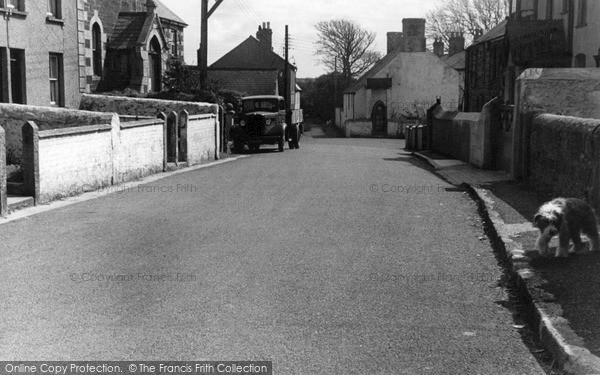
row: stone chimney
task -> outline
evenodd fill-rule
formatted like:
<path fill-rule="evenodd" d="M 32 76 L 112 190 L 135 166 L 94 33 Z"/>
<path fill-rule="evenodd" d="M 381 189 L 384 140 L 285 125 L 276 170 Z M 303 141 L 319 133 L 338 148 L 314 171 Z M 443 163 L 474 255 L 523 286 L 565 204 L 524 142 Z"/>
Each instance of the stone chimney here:
<path fill-rule="evenodd" d="M 154 0 L 147 0 L 146 3 L 146 9 L 148 14 L 156 13 L 156 10 L 157 6 Z"/>
<path fill-rule="evenodd" d="M 434 42 L 433 45 L 433 53 L 439 57 L 443 56 L 444 54 L 444 43 L 442 38 L 440 37 L 436 37 Z"/>
<path fill-rule="evenodd" d="M 460 52 L 464 51 L 465 47 L 465 39 L 462 32 L 452 32 L 450 37 L 449 40 L 449 55 L 453 55 Z"/>
<path fill-rule="evenodd" d="M 263 46 L 270 51 L 272 51 L 273 50 L 272 45 L 272 31 L 270 27 L 270 22 L 263 22 L 262 27 L 259 24 L 258 30 L 256 34 L 256 38 L 260 41 Z"/>
<path fill-rule="evenodd" d="M 426 52 L 425 24 L 425 19 L 417 18 L 410 18 L 402 20 L 403 26 L 403 33 L 402 52 Z"/>
<path fill-rule="evenodd" d="M 387 32 L 387 52 L 388 54 L 393 51 L 401 47 L 402 43 L 402 38 L 403 36 L 402 32 Z"/>

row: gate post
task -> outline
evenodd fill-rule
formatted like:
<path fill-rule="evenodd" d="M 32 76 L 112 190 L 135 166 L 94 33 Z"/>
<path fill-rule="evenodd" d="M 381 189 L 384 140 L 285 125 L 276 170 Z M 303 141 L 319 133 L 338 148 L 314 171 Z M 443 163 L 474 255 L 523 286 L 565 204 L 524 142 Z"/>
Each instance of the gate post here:
<path fill-rule="evenodd" d="M 167 120 L 166 115 L 164 112 L 160 112 L 157 117 L 163 121 L 163 172 L 167 171 Z"/>
<path fill-rule="evenodd" d="M 40 187 L 39 183 L 40 179 L 39 172 L 39 130 L 34 121 L 28 121 L 23 125 L 22 130 L 23 153 L 22 156 L 23 190 L 24 194 L 34 197 L 34 204 L 37 205 L 40 200 Z"/>
<path fill-rule="evenodd" d="M 178 154 L 177 161 L 182 162 L 188 163 L 189 158 L 188 155 L 188 150 L 187 143 L 188 139 L 187 137 L 189 121 L 189 113 L 186 109 L 180 112 L 179 116 L 177 132 L 177 136 L 178 140 L 177 144 L 178 148 Z"/>
<path fill-rule="evenodd" d="M 178 163 L 178 139 L 177 135 L 178 119 L 178 114 L 173 111 L 167 117 L 167 162 Z"/>

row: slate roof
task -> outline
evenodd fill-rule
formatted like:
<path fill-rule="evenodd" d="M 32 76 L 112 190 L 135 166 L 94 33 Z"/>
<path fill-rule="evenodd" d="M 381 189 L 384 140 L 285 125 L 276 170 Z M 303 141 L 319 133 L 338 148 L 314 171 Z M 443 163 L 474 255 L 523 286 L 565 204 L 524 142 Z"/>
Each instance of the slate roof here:
<path fill-rule="evenodd" d="M 451 55 L 445 55 L 440 58 L 448 65 L 457 70 L 465 70 L 466 66 L 466 51 L 462 51 Z"/>
<path fill-rule="evenodd" d="M 367 79 L 372 77 L 376 74 L 395 58 L 395 57 L 401 53 L 401 49 L 397 48 L 386 55 L 381 59 L 359 79 L 356 83 L 350 86 L 344 93 L 354 93 L 356 92 L 366 85 Z"/>
<path fill-rule="evenodd" d="M 486 41 L 488 41 L 500 38 L 505 36 L 508 22 L 508 20 L 506 19 L 500 23 L 478 39 L 471 46 L 477 45 Z"/>
<path fill-rule="evenodd" d="M 162 18 L 182 24 L 186 26 L 189 25 L 170 9 L 159 0 L 154 0 L 157 6 L 157 12 L 160 18 Z"/>
<path fill-rule="evenodd" d="M 133 49 L 138 41 L 146 20 L 147 14 L 144 12 L 124 12 L 120 13 L 109 41 L 107 48 L 120 50 L 127 49 Z"/>
<path fill-rule="evenodd" d="M 245 95 L 273 95 L 277 93 L 277 84 L 278 72 L 276 69 L 270 70 L 253 70 L 231 69 L 211 69 L 208 70 L 207 75 L 209 82 L 213 82 L 219 87 L 223 89 L 235 90 Z"/>
<path fill-rule="evenodd" d="M 283 70 L 285 67 L 285 59 L 272 51 L 267 51 L 260 41 L 252 36 L 249 37 L 233 49 L 211 65 L 210 68 L 215 69 L 279 69 Z M 296 67 L 290 63 L 290 67 L 296 71 Z"/>

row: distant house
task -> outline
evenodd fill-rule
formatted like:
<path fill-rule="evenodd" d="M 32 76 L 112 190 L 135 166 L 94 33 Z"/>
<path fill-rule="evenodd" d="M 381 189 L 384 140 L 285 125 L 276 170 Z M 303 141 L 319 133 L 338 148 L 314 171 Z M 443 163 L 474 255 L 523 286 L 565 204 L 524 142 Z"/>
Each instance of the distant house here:
<path fill-rule="evenodd" d="M 425 26 L 425 19 L 403 19 L 403 33 L 393 32 L 388 33 L 387 54 L 354 84 L 344 92 L 343 108 L 339 120 L 349 136 L 355 135 L 370 136 L 396 136 L 402 133 L 402 123 L 408 120 L 423 117 L 427 108 L 434 104 L 438 97 L 442 98 L 445 109 L 454 110 L 459 108 L 461 79 L 459 71 L 446 63 L 443 59 L 426 49 Z"/>
<path fill-rule="evenodd" d="M 250 36 L 233 49 L 211 65 L 208 70 L 207 77 L 209 82 L 222 89 L 234 90 L 249 95 L 259 95 L 268 94 L 284 96 L 284 75 L 286 64 L 285 59 L 273 52 L 272 39 L 273 32 L 268 22 L 258 26 L 256 37 Z M 296 81 L 296 75 L 297 67 L 288 62 L 288 78 L 290 93 L 291 107 L 296 106 L 296 100 L 300 101 Z"/>
<path fill-rule="evenodd" d="M 160 78 L 165 71 L 167 58 L 183 56 L 183 32 L 186 24 L 158 0 L 86 0 L 52 1 L 0 0 L 0 28 L 6 35 L 0 39 L 0 102 L 45 106 L 78 107 L 81 94 L 93 92 L 98 88 L 108 90 L 128 87 L 143 92 L 160 90 Z"/>

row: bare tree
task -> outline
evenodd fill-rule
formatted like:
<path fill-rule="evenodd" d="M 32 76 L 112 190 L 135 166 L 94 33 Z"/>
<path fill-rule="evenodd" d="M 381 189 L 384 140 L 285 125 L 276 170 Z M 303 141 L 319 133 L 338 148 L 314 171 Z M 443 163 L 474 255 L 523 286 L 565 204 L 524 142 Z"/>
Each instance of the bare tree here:
<path fill-rule="evenodd" d="M 472 42 L 478 32 L 487 32 L 503 21 L 509 13 L 509 0 L 444 0 L 441 4 L 426 14 L 427 36 L 430 41 L 437 37 L 442 37 L 447 47 L 452 32 L 462 32 L 466 33 L 465 37 L 468 43 Z"/>
<path fill-rule="evenodd" d="M 368 31 L 360 27 L 357 23 L 346 20 L 332 20 L 319 22 L 316 26 L 319 36 L 317 47 L 315 54 L 321 56 L 322 63 L 326 65 L 329 70 L 333 71 L 337 61 L 337 69 L 341 71 L 343 76 L 347 82 L 362 75 L 375 63 L 381 58 L 381 54 L 373 50 L 376 33 Z"/>

